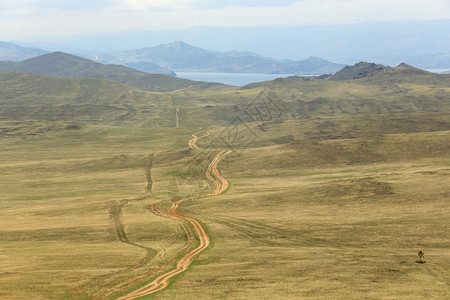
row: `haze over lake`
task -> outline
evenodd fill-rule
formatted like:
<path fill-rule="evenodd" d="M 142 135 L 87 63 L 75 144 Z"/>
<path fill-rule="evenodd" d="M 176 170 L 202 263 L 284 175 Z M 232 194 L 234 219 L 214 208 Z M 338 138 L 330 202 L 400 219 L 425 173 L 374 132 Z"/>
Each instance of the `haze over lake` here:
<path fill-rule="evenodd" d="M 238 73 L 222 73 L 200 72 L 176 72 L 178 77 L 197 81 L 216 82 L 230 85 L 239 86 L 249 84 L 255 82 L 259 82 L 273 80 L 277 78 L 283 78 L 293 76 L 293 74 L 260 74 Z"/>

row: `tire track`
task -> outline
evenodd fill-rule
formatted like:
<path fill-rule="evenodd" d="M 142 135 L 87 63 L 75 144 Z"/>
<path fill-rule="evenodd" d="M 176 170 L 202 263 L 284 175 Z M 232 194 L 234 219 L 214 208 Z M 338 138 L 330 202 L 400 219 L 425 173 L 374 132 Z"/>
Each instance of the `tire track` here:
<path fill-rule="evenodd" d="M 197 146 L 196 143 L 200 138 L 203 138 L 209 135 L 211 132 L 209 129 L 205 134 L 201 136 L 197 136 L 196 133 L 192 134 L 193 139 L 189 140 L 188 145 L 190 149 L 196 149 L 200 151 L 203 150 Z"/>
<path fill-rule="evenodd" d="M 145 257 L 138 262 L 138 266 L 147 264 L 151 260 L 157 255 L 157 251 L 149 247 L 144 246 L 130 241 L 127 236 L 121 219 L 122 213 L 122 208 L 128 201 L 119 201 L 116 205 L 112 206 L 110 210 L 110 218 L 113 224 L 114 233 L 119 241 L 128 245 L 140 248 L 146 251 Z"/>
<path fill-rule="evenodd" d="M 222 176 L 218 170 L 217 166 L 219 162 L 223 159 L 223 157 L 231 153 L 231 150 L 225 152 L 225 150 L 222 150 L 214 157 L 212 161 L 209 165 L 206 171 L 206 176 L 208 179 L 214 183 L 214 190 L 208 195 L 218 195 L 223 193 L 229 186 L 229 184 L 227 180 Z M 214 177 L 212 175 L 213 173 Z"/>
<path fill-rule="evenodd" d="M 175 201 L 168 210 L 169 214 L 181 220 L 185 220 L 193 226 L 200 242 L 198 246 L 182 257 L 177 263 L 175 269 L 161 275 L 148 284 L 124 296 L 118 298 L 118 300 L 127 300 L 145 296 L 161 290 L 167 287 L 171 278 L 185 271 L 200 252 L 207 248 L 210 243 L 210 238 L 204 229 L 198 221 L 192 218 L 186 216 L 178 212 L 177 209 L 182 202 L 191 199 L 190 197 Z"/>
<path fill-rule="evenodd" d="M 179 110 L 176 106 L 175 108 L 175 122 L 176 128 L 179 128 L 179 121 L 180 119 L 178 114 L 179 112 Z M 167 104 L 170 106 L 174 106 L 173 103 L 172 98 L 169 94 Z"/>
<path fill-rule="evenodd" d="M 210 238 L 201 224 L 197 220 L 182 214 L 177 210 L 180 204 L 187 200 L 191 200 L 193 197 L 187 197 L 174 202 L 168 210 L 169 215 L 179 220 L 188 236 L 188 241 L 194 241 L 193 237 L 189 235 L 191 231 L 189 227 L 193 228 L 199 241 L 198 246 L 180 258 L 175 268 L 162 274 L 149 283 L 123 296 L 116 298 L 119 300 L 130 300 L 149 295 L 162 290 L 167 287 L 171 278 L 187 270 L 195 258 L 210 245 Z M 218 195 L 222 193 L 228 188 L 229 184 L 227 180 L 221 175 L 218 169 L 219 162 L 227 155 L 232 152 L 223 150 L 217 154 L 210 163 L 205 173 L 206 176 L 209 180 L 214 182 L 214 190 L 208 195 Z M 193 133 L 193 139 L 190 140 L 189 145 L 199 150 L 195 143 L 200 138 L 209 135 L 209 130 L 204 136 L 198 137 Z M 155 204 L 149 207 L 152 211 L 157 212 Z M 190 247 L 189 242 L 187 247 Z"/>

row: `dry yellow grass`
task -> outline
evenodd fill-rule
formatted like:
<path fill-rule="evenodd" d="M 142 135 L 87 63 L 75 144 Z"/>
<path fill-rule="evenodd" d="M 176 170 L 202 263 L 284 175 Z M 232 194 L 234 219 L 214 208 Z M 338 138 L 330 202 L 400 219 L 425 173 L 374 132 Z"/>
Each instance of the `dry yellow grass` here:
<path fill-rule="evenodd" d="M 267 132 L 259 132 L 258 140 L 243 150 L 240 156 L 231 154 L 219 166 L 222 174 L 232 185 L 223 195 L 197 198 L 182 205 L 181 212 L 202 221 L 212 238 L 213 246 L 203 253 L 190 269 L 153 297 L 157 299 L 288 299 L 311 298 L 334 299 L 362 298 L 371 299 L 447 299 L 450 294 L 449 209 L 450 179 L 449 131 L 389 134 L 376 137 L 362 135 L 355 139 L 304 139 L 308 128 L 294 136 L 296 141 L 278 144 L 270 142 L 281 133 L 296 129 L 295 120 L 272 126 Z M 197 154 L 186 146 L 193 129 L 148 129 L 88 127 L 76 132 L 57 131 L 23 141 L 7 138 L 0 142 L 0 287 L 0 298 L 15 299 L 109 298 L 143 283 L 170 266 L 185 246 L 186 238 L 181 227 L 175 220 L 153 213 L 146 208 L 156 202 L 161 213 L 170 202 L 168 192 L 175 170 L 189 163 Z M 152 175 L 153 193 L 146 193 L 145 159 L 148 153 L 155 153 Z M 217 140 L 221 130 L 215 130 L 201 141 L 201 147 L 207 149 L 211 142 Z M 119 241 L 115 220 L 119 220 L 131 245 Z M 424 250 L 427 263 L 415 264 L 416 252 Z M 208 179 L 194 176 L 196 182 L 208 189 Z M 188 191 L 192 186 L 180 186 L 180 194 Z M 112 212 L 117 212 L 117 219 L 112 218 Z"/>

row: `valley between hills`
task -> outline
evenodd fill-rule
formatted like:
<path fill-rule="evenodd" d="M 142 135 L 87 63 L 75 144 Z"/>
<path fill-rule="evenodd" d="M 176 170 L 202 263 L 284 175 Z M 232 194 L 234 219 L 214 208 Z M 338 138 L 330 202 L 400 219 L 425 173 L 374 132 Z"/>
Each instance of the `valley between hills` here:
<path fill-rule="evenodd" d="M 295 76 L 236 87 L 145 73 L 121 66 L 99 64 L 57 51 L 0 72 L 0 297 L 4 299 L 298 299 L 310 298 L 331 299 L 447 299 L 450 295 L 449 208 L 450 184 L 450 75 L 430 73 L 405 64 L 391 67 L 362 62 L 345 68 L 332 75 L 303 77 Z M 424 251 L 426 263 L 416 263 L 418 251 Z"/>

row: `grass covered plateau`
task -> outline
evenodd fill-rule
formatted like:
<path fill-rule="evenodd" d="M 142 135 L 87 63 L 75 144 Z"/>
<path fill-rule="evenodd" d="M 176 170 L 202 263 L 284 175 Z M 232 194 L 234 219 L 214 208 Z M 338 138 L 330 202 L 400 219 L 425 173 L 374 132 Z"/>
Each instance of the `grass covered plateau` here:
<path fill-rule="evenodd" d="M 447 75 L 417 74 L 398 69 L 366 78 L 342 81 L 285 79 L 247 87 L 218 90 L 185 89 L 171 92 L 151 92 L 99 79 L 67 79 L 15 73 L 0 72 L 0 299 L 111 299 L 125 297 L 171 269 L 200 243 L 195 226 L 174 216 L 168 209 L 182 198 L 176 212 L 197 221 L 210 239 L 208 247 L 197 254 L 187 269 L 169 280 L 168 287 L 148 295 L 142 295 L 144 299 L 300 299 L 448 299 L 450 295 L 450 238 L 448 214 L 450 210 L 450 87 Z M 423 251 L 425 263 L 416 263 L 418 251 Z"/>

